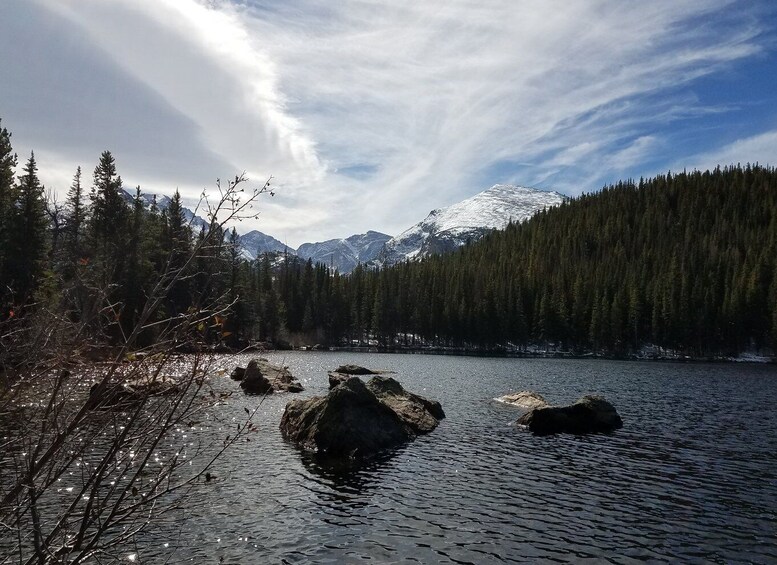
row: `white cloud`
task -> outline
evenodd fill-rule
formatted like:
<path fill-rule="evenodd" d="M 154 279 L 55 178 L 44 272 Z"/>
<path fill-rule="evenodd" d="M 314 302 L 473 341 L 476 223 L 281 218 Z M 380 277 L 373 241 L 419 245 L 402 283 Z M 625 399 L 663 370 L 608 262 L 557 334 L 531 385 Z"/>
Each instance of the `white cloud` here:
<path fill-rule="evenodd" d="M 607 162 L 609 168 L 618 171 L 624 171 L 639 164 L 645 157 L 658 143 L 656 137 L 647 135 L 639 137 L 626 147 L 615 152 L 608 157 Z"/>
<path fill-rule="evenodd" d="M 777 130 L 772 130 L 753 136 L 737 140 L 718 149 L 691 158 L 689 163 L 676 166 L 675 169 L 685 168 L 703 170 L 712 169 L 719 166 L 754 164 L 777 166 Z"/>
<path fill-rule="evenodd" d="M 760 52 L 757 20 L 731 11 L 731 0 L 684 0 L 635 4 L 614 0 L 583 2 L 545 0 L 477 2 L 460 0 L 418 2 L 414 0 L 301 0 L 294 3 L 173 0 L 35 0 L 65 22 L 125 74 L 164 103 L 170 118 L 170 134 L 154 148 L 147 168 L 133 155 L 124 170 L 120 152 L 116 156 L 125 180 L 154 189 L 178 186 L 192 197 L 217 176 L 243 171 L 260 182 L 273 173 L 281 187 L 277 197 L 264 202 L 260 221 L 249 225 L 295 244 L 374 228 L 395 234 L 424 216 L 430 209 L 455 202 L 501 180 L 541 185 L 571 193 L 594 189 L 605 174 L 622 175 L 664 145 L 654 125 L 670 123 L 707 111 L 682 85 Z M 128 137 L 144 135 L 133 127 L 132 115 L 143 116 L 144 108 L 137 101 L 122 124 Z M 520 178 L 497 177 L 502 163 L 524 163 Z M 188 153 L 194 169 L 178 184 L 175 168 L 186 167 Z M 202 177 L 207 155 L 207 167 L 233 167 Z M 73 152 L 46 148 L 65 159 Z M 176 147 L 175 134 L 187 142 L 186 149 Z M 78 93 L 63 91 L 61 97 L 76 97 Z"/>
<path fill-rule="evenodd" d="M 315 133 L 322 155 L 338 168 L 363 163 L 380 168 L 368 182 L 357 184 L 363 194 L 355 194 L 353 208 L 372 218 L 393 214 L 393 222 L 383 221 L 389 232 L 420 218 L 428 209 L 455 201 L 484 187 L 483 170 L 500 161 L 532 162 L 533 177 L 513 180 L 540 185 L 566 168 L 574 168 L 579 183 L 592 182 L 606 172 L 618 172 L 661 145 L 658 137 L 644 132 L 646 124 L 683 117 L 697 111 L 695 98 L 673 95 L 671 104 L 649 98 L 759 51 L 754 39 L 758 29 L 750 22 L 730 26 L 728 33 L 694 24 L 702 17 L 726 6 L 723 1 L 632 4 L 617 2 L 492 2 L 487 7 L 467 1 L 431 2 L 341 2 L 336 4 L 310 1 L 303 8 L 269 13 L 257 11 L 252 25 L 267 41 L 272 58 L 286 71 L 280 74 L 281 88 L 298 96 L 300 105 L 293 107 Z M 594 187 L 567 184 L 559 188 L 573 192 Z"/>

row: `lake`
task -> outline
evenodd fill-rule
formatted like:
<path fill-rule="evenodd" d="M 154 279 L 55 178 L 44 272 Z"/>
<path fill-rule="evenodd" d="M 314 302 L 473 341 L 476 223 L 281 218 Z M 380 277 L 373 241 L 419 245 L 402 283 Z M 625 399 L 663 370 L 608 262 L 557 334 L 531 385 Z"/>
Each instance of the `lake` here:
<path fill-rule="evenodd" d="M 258 430 L 235 444 L 211 470 L 212 480 L 200 482 L 181 507 L 156 518 L 118 557 L 123 561 L 141 563 L 465 563 L 670 561 L 688 563 L 777 562 L 777 367 L 772 365 L 676 363 L 554 359 L 523 359 L 331 352 L 276 352 L 267 354 L 271 361 L 287 365 L 307 389 L 299 395 L 246 396 L 228 375 L 235 365 L 245 366 L 251 356 L 220 356 L 221 374 L 210 374 L 215 393 L 234 392 L 221 403 L 177 430 L 163 451 L 179 450 L 186 458 L 201 445 L 218 446 L 255 407 Z M 441 401 L 447 416 L 432 433 L 349 468 L 332 469 L 284 440 L 277 428 L 287 401 L 328 392 L 327 372 L 342 363 L 392 371 L 407 390 Z M 607 435 L 537 437 L 512 424 L 524 411 L 492 400 L 497 396 L 526 389 L 541 393 L 551 404 L 567 404 L 588 393 L 601 394 L 617 406 L 625 427 Z M 59 480 L 49 499 L 51 504 L 69 503 L 79 483 L 77 466 Z M 16 542 L 0 534 L 0 549 Z"/>
<path fill-rule="evenodd" d="M 341 563 L 356 562 L 481 563 L 561 561 L 600 561 L 763 562 L 777 560 L 777 375 L 774 366 L 461 357 L 421 355 L 291 352 L 267 354 L 271 361 L 286 363 L 307 388 L 302 397 L 327 391 L 326 371 L 348 362 L 397 372 L 395 376 L 408 390 L 441 401 L 448 416 L 434 432 L 350 470 L 337 472 L 317 465 L 316 460 L 283 440 L 277 427 L 286 402 L 297 395 L 279 394 L 262 399 L 237 393 L 218 409 L 239 419 L 262 400 L 258 418 L 259 432 L 230 451 L 213 471 L 217 478 L 199 488 L 184 512 L 140 539 L 140 560 L 246 563 Z M 600 393 L 616 405 L 625 427 L 610 435 L 537 437 L 510 424 L 523 412 L 492 401 L 494 397 L 524 388 L 542 393 L 550 403 L 570 403 L 586 393 Z M 223 359 L 228 367 L 247 363 L 248 355 Z M 224 389 L 238 385 L 223 376 Z"/>

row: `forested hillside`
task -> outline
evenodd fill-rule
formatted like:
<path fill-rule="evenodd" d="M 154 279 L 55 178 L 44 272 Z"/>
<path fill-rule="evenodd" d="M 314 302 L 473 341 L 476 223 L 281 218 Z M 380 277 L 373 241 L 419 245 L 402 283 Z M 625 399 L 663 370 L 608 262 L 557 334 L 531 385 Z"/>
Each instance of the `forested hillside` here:
<path fill-rule="evenodd" d="M 208 229 L 192 230 L 185 220 L 178 194 L 164 211 L 146 203 L 138 187 L 130 204 L 122 196 L 122 183 L 112 154 L 104 151 L 88 183 L 77 169 L 69 193 L 59 202 L 48 196 L 40 183 L 34 155 L 18 168 L 8 131 L 0 128 L 0 323 L 5 327 L 43 309 L 78 323 L 83 338 L 110 343 L 120 341 L 140 322 L 145 326 L 138 343 L 152 343 L 160 330 L 193 311 L 203 312 L 195 326 L 181 329 L 181 338 L 240 346 L 252 340 L 299 344 L 437 345 L 486 348 L 552 345 L 581 352 L 629 353 L 648 343 L 697 355 L 737 353 L 748 349 L 774 348 L 777 329 L 777 174 L 773 168 L 750 166 L 666 175 L 637 182 L 622 182 L 539 213 L 525 223 L 511 225 L 453 253 L 373 271 L 359 266 L 348 277 L 296 258 L 265 255 L 252 262 L 242 260 L 234 230 Z M 157 296 L 161 280 L 163 293 L 148 320 L 138 320 L 150 296 Z"/>
<path fill-rule="evenodd" d="M 526 223 L 513 225 L 451 255 L 438 256 L 376 272 L 357 270 L 348 278 L 297 295 L 281 292 L 284 302 L 290 306 L 289 328 L 307 329 L 304 319 L 334 330 L 332 337 L 358 339 L 371 332 L 383 343 L 404 343 L 416 336 L 428 344 L 466 346 L 553 344 L 582 351 L 628 352 L 648 343 L 699 355 L 773 346 L 777 331 L 777 176 L 773 168 L 747 166 L 662 176 L 635 182 L 623 182 L 540 213 Z M 300 322 L 299 313 L 309 308 L 313 311 Z"/>

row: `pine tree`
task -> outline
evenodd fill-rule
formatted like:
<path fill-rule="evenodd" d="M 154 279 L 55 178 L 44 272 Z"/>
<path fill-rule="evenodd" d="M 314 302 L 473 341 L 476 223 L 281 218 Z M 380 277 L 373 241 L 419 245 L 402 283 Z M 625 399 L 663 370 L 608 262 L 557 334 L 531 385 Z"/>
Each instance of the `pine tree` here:
<path fill-rule="evenodd" d="M 115 161 L 110 151 L 104 151 L 101 155 L 99 163 L 94 171 L 91 198 L 90 234 L 98 272 L 98 284 L 105 289 L 121 280 L 124 263 L 124 255 L 123 250 L 125 243 L 126 226 L 129 214 L 128 207 L 122 195 L 122 178 L 117 174 Z"/>
<path fill-rule="evenodd" d="M 37 175 L 37 165 L 33 152 L 22 170 L 24 174 L 18 177 L 14 204 L 10 216 L 10 229 L 7 239 L 8 270 L 10 282 L 17 304 L 26 302 L 32 299 L 32 294 L 40 282 L 45 269 L 48 250 L 48 223 L 44 192 Z"/>
<path fill-rule="evenodd" d="M 184 217 L 180 193 L 176 191 L 163 215 L 163 248 L 167 255 L 168 272 L 177 273 L 185 268 L 187 259 L 191 251 L 191 231 Z M 192 303 L 191 285 L 187 279 L 177 280 L 168 293 L 168 305 L 170 314 L 177 315 L 187 310 Z M 222 237 L 218 243 L 224 242 Z M 219 250 L 223 252 L 220 245 Z"/>
<path fill-rule="evenodd" d="M 138 186 L 133 201 L 132 215 L 129 219 L 128 243 L 125 251 L 126 255 L 126 267 L 123 284 L 121 290 L 123 295 L 122 300 L 124 306 L 121 315 L 121 323 L 125 333 L 131 331 L 137 323 L 139 314 L 142 309 L 144 301 L 144 294 L 143 289 L 144 275 L 142 251 L 142 241 L 146 214 L 144 208 L 140 186 Z"/>
<path fill-rule="evenodd" d="M 115 161 L 110 151 L 104 151 L 101 155 L 99 163 L 95 169 L 93 177 L 93 186 L 91 195 L 92 203 L 92 229 L 98 245 L 104 248 L 118 242 L 117 233 L 124 227 L 128 215 L 127 206 L 122 194 L 122 184 L 121 177 L 117 174 Z"/>
<path fill-rule="evenodd" d="M 9 268 L 7 252 L 9 245 L 8 237 L 10 232 L 11 212 L 15 199 L 14 190 L 14 176 L 16 164 L 16 156 L 13 152 L 11 144 L 11 135 L 6 128 L 0 127 L 0 321 L 4 318 L 7 313 L 4 304 L 10 297 L 6 296 L 6 290 L 9 282 L 8 278 Z"/>
<path fill-rule="evenodd" d="M 65 205 L 65 233 L 64 260 L 66 264 L 73 265 L 80 260 L 84 258 L 84 250 L 83 233 L 85 221 L 86 210 L 83 199 L 84 198 L 81 180 L 81 167 L 79 166 L 76 172 L 66 198 Z"/>

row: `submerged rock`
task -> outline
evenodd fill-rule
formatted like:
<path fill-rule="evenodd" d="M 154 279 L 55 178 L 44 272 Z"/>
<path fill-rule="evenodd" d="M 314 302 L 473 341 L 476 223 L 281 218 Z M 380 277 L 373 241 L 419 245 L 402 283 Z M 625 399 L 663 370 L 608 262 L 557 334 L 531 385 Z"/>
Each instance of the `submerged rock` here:
<path fill-rule="evenodd" d="M 532 391 L 523 391 L 506 395 L 493 399 L 499 402 L 526 409 L 531 409 L 550 406 L 549 405 L 546 400 L 539 394 Z"/>
<path fill-rule="evenodd" d="M 331 389 L 327 395 L 288 402 L 279 427 L 285 437 L 306 449 L 337 457 L 349 457 L 370 455 L 382 449 L 398 445 L 434 429 L 444 416 L 441 406 L 437 403 L 405 391 L 396 380 L 385 377 L 375 377 L 366 384 L 358 378 L 349 378 Z"/>
<path fill-rule="evenodd" d="M 583 397 L 572 405 L 557 407 L 541 407 L 532 409 L 520 418 L 516 423 L 526 426 L 529 430 L 538 435 L 544 435 L 560 433 L 585 434 L 589 433 L 608 432 L 621 428 L 623 423 L 614 406 L 602 397 L 589 395 Z"/>
<path fill-rule="evenodd" d="M 131 406 L 144 401 L 152 397 L 162 396 L 176 393 L 180 391 L 180 387 L 173 377 L 158 375 L 153 376 L 147 376 L 130 379 L 121 379 L 116 382 L 108 382 L 103 385 L 96 383 L 90 387 L 89 403 L 94 408 L 110 408 Z"/>
<path fill-rule="evenodd" d="M 261 358 L 251 359 L 246 369 L 237 368 L 232 374 L 232 378 L 241 381 L 240 386 L 248 394 L 269 394 L 275 391 L 286 392 L 301 392 L 304 388 L 299 381 L 295 379 L 287 367 L 270 363 L 267 359 Z M 236 379 L 236 374 L 240 375 L 238 370 L 242 370 L 242 379 Z"/>

